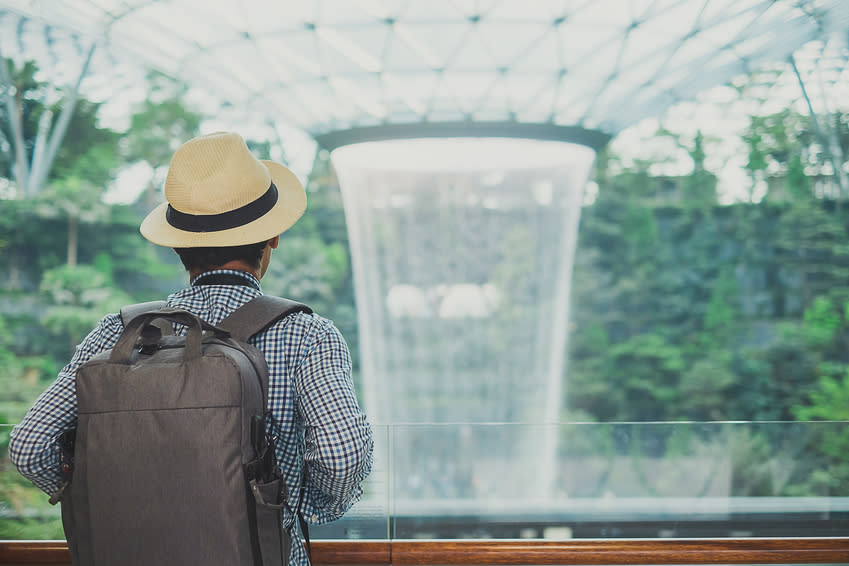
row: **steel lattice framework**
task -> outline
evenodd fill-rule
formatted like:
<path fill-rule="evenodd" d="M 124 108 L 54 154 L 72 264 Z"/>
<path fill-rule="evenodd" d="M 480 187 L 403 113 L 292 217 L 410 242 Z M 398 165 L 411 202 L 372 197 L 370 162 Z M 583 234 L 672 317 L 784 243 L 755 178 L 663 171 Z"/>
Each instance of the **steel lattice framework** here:
<path fill-rule="evenodd" d="M 519 123 L 555 126 L 548 137 L 573 136 L 593 146 L 598 140 L 580 139 L 582 130 L 612 135 L 643 118 L 661 114 L 668 106 L 772 61 L 781 61 L 809 41 L 845 31 L 848 9 L 837 0 L 463 0 L 319 0 L 282 3 L 274 0 L 219 0 L 203 4 L 189 0 L 0 0 L 0 55 L 22 58 L 36 54 L 54 78 L 72 77 L 92 53 L 92 71 L 83 88 L 95 96 L 138 81 L 137 64 L 177 77 L 231 106 L 301 129 L 332 147 L 346 142 L 334 134 L 354 130 L 372 137 L 405 136 L 412 130 L 443 127 L 432 124 L 499 124 L 494 131 L 503 133 Z"/>

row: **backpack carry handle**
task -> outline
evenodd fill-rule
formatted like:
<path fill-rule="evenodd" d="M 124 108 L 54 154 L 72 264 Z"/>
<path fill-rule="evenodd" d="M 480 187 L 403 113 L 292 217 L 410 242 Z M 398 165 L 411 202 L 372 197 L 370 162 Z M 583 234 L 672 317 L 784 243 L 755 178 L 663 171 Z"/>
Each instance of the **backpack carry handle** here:
<path fill-rule="evenodd" d="M 229 337 L 229 333 L 206 322 L 197 316 L 185 310 L 170 308 L 165 308 L 138 315 L 128 322 L 121 336 L 113 348 L 109 360 L 115 363 L 130 363 L 138 340 L 145 328 L 155 320 L 162 319 L 189 327 L 186 337 L 184 359 L 188 361 L 199 359 L 201 355 L 201 343 L 204 330 L 213 331 L 218 337 L 225 338 Z"/>

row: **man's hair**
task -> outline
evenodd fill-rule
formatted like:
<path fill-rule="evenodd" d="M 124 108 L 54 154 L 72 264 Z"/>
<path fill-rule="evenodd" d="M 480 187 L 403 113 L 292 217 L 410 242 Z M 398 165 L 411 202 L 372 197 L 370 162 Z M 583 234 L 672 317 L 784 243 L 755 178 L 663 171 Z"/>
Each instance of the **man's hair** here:
<path fill-rule="evenodd" d="M 174 248 L 187 271 L 213 269 L 232 261 L 241 261 L 255 268 L 259 268 L 264 249 L 268 241 L 262 241 L 257 243 L 237 246 L 215 247 Z"/>

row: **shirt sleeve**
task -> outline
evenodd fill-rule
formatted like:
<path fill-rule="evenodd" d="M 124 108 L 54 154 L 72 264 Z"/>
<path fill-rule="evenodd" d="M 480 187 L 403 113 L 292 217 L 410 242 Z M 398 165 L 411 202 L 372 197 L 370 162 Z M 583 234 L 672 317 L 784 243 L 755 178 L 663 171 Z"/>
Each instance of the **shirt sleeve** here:
<path fill-rule="evenodd" d="M 60 462 L 58 439 L 61 434 L 75 427 L 77 422 L 77 402 L 75 390 L 75 382 L 77 369 L 94 356 L 114 345 L 123 329 L 119 314 L 111 314 L 103 318 L 95 329 L 78 345 L 70 362 L 59 373 L 56 380 L 37 399 L 23 419 L 11 432 L 9 448 L 10 459 L 22 475 L 47 494 L 52 495 L 61 487 Z"/>
<path fill-rule="evenodd" d="M 316 524 L 332 521 L 342 516 L 362 496 L 362 483 L 371 470 L 373 454 L 372 430 L 358 404 L 351 375 L 351 359 L 345 340 L 333 324 L 325 320 L 325 324 L 296 370 L 295 378 L 298 395 L 298 408 L 304 423 L 305 449 L 304 461 L 307 471 L 304 497 L 301 510 L 306 520 Z"/>

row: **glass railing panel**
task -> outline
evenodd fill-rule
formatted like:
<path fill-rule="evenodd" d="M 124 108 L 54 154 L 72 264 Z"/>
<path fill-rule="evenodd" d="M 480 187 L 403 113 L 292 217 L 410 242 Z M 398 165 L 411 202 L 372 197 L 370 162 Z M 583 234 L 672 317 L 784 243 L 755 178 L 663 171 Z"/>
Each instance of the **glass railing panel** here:
<path fill-rule="evenodd" d="M 364 496 L 340 521 L 311 528 L 312 539 L 428 539 L 495 538 L 512 539 L 800 537 L 849 536 L 849 482 L 846 477 L 849 462 L 849 422 L 772 423 L 589 423 L 552 425 L 476 424 L 374 426 L 376 444 L 373 471 L 364 486 Z M 17 474 L 8 459 L 7 448 L 11 425 L 0 426 L 0 539 L 63 539 L 59 509 L 48 504 L 46 496 Z"/>
<path fill-rule="evenodd" d="M 849 536 L 849 484 L 845 483 L 849 452 L 837 452 L 849 439 L 849 426 L 844 422 L 773 423 L 669 423 L 518 425 L 411 425 L 392 428 L 392 538 L 617 538 L 827 536 Z"/>

